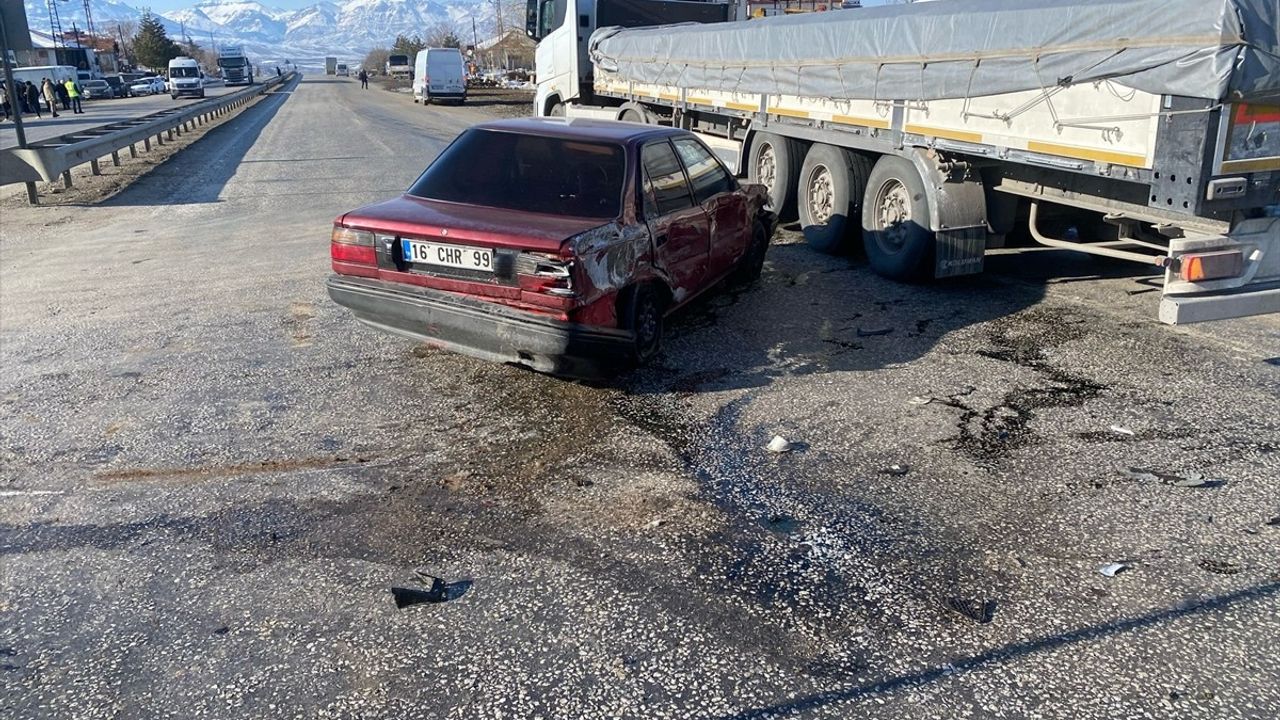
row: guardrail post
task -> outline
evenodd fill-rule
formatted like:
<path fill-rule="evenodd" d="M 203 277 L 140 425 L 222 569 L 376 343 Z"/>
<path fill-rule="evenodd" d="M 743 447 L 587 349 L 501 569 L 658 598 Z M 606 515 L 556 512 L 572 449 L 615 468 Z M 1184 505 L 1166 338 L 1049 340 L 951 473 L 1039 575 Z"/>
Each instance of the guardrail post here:
<path fill-rule="evenodd" d="M 73 187 L 71 174 L 69 170 L 63 171 L 62 177 L 64 189 L 69 189 Z"/>
<path fill-rule="evenodd" d="M 111 156 L 112 156 L 113 166 L 120 166 L 120 162 L 119 155 L 118 151 L 112 151 Z"/>
<path fill-rule="evenodd" d="M 27 196 L 29 204 L 38 206 L 39 202 L 37 190 L 35 182 L 25 182 Z"/>
<path fill-rule="evenodd" d="M 98 159 L 95 158 L 90 161 L 91 170 L 92 174 L 96 176 L 101 174 Z"/>
<path fill-rule="evenodd" d="M 148 137 L 143 139 L 145 151 L 150 151 L 151 147 L 150 138 Z"/>

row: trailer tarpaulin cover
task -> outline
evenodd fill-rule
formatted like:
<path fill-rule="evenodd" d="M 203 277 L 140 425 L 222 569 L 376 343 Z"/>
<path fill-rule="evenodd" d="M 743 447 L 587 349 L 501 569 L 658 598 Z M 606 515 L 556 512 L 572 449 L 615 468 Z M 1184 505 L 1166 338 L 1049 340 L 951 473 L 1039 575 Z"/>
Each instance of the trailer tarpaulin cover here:
<path fill-rule="evenodd" d="M 690 24 L 636 29 L 602 28 L 591 37 L 592 59 L 602 68 L 636 82 L 758 93 L 858 99 L 941 99 L 985 96 L 1108 79 L 1146 92 L 1224 100 L 1280 101 L 1280 0 L 942 0 L 938 2 L 821 12 L 706 25 Z"/>

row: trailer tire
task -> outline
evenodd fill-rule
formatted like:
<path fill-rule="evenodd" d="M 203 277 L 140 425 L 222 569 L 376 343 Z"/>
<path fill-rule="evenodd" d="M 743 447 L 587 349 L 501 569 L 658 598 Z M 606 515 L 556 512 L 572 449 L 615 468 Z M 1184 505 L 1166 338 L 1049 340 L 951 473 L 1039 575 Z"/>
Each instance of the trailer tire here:
<path fill-rule="evenodd" d="M 835 254 L 848 249 L 855 220 L 860 214 L 860 205 L 872 164 L 866 157 L 836 146 L 815 143 L 806 155 L 797 183 L 797 201 L 801 226 L 807 243 L 819 252 Z"/>
<path fill-rule="evenodd" d="M 763 184 L 768 190 L 770 199 L 769 208 L 778 214 L 781 219 L 788 220 L 796 218 L 796 180 L 799 175 L 804 154 L 801 143 L 792 139 L 762 132 L 756 135 L 751 144 L 748 161 L 748 182 Z"/>
<path fill-rule="evenodd" d="M 862 211 L 863 243 L 870 266 L 879 275 L 896 280 L 915 281 L 927 279 L 932 276 L 935 252 L 935 233 L 930 229 L 928 195 L 921 175 L 910 161 L 893 155 L 884 155 L 876 162 L 866 187 Z"/>

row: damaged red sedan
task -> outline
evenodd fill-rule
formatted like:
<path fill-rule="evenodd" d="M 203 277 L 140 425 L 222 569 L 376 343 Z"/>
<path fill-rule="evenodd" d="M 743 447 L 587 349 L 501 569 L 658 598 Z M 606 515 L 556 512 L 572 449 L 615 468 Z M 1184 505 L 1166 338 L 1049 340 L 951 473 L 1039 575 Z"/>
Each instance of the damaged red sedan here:
<path fill-rule="evenodd" d="M 488 123 L 467 129 L 436 159 L 404 195 L 346 213 L 337 219 L 332 232 L 330 296 L 365 324 L 465 354 L 564 375 L 591 375 L 654 357 L 661 347 L 664 316 L 726 278 L 749 282 L 759 275 L 775 224 L 763 186 L 742 186 L 697 136 L 679 129 L 619 122 L 529 118 Z"/>

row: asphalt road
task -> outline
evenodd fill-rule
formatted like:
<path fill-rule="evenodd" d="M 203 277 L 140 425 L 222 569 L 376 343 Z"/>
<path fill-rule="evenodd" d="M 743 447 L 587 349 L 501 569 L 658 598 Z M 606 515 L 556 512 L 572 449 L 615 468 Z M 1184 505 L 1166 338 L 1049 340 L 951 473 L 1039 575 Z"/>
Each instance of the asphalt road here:
<path fill-rule="evenodd" d="M 4 718 L 227 717 L 496 718 L 1276 718 L 1280 706 L 1280 542 L 1280 458 L 1280 317 L 1171 328 L 1154 322 L 1158 296 L 1142 269 L 1056 251 L 999 252 L 980 278 L 928 286 L 901 286 L 872 276 L 861 259 L 822 257 L 781 232 L 757 287 L 713 296 L 675 318 L 659 364 L 603 385 L 577 384 L 427 349 L 359 327 L 324 295 L 329 224 L 341 211 L 402 190 L 453 135 L 494 107 L 426 107 L 351 83 L 310 76 L 293 90 L 270 95 L 112 199 L 94 207 L 6 207 L 0 233 L 0 710 Z M 389 588 L 414 585 L 415 568 L 449 579 L 451 601 L 396 610 Z M 764 451 L 774 433 L 798 443 L 791 454 Z M 985 608 L 990 622 L 974 622 L 948 605 Z M 1112 561 L 1128 567 L 1111 578 L 1097 570 Z"/>
<path fill-rule="evenodd" d="M 39 119 L 34 115 L 23 115 L 24 131 L 29 143 L 68 133 L 135 118 L 172 107 L 176 104 L 185 104 L 197 101 L 191 98 L 172 99 L 168 94 L 106 100 L 91 100 L 82 102 L 84 113 L 77 115 L 59 109 L 59 117 L 55 119 L 42 107 L 43 118 Z M 11 121 L 0 123 L 0 148 L 8 148 L 17 146 L 15 124 Z M 220 83 L 207 88 L 207 97 L 217 97 L 242 88 L 238 87 L 228 88 Z"/>

